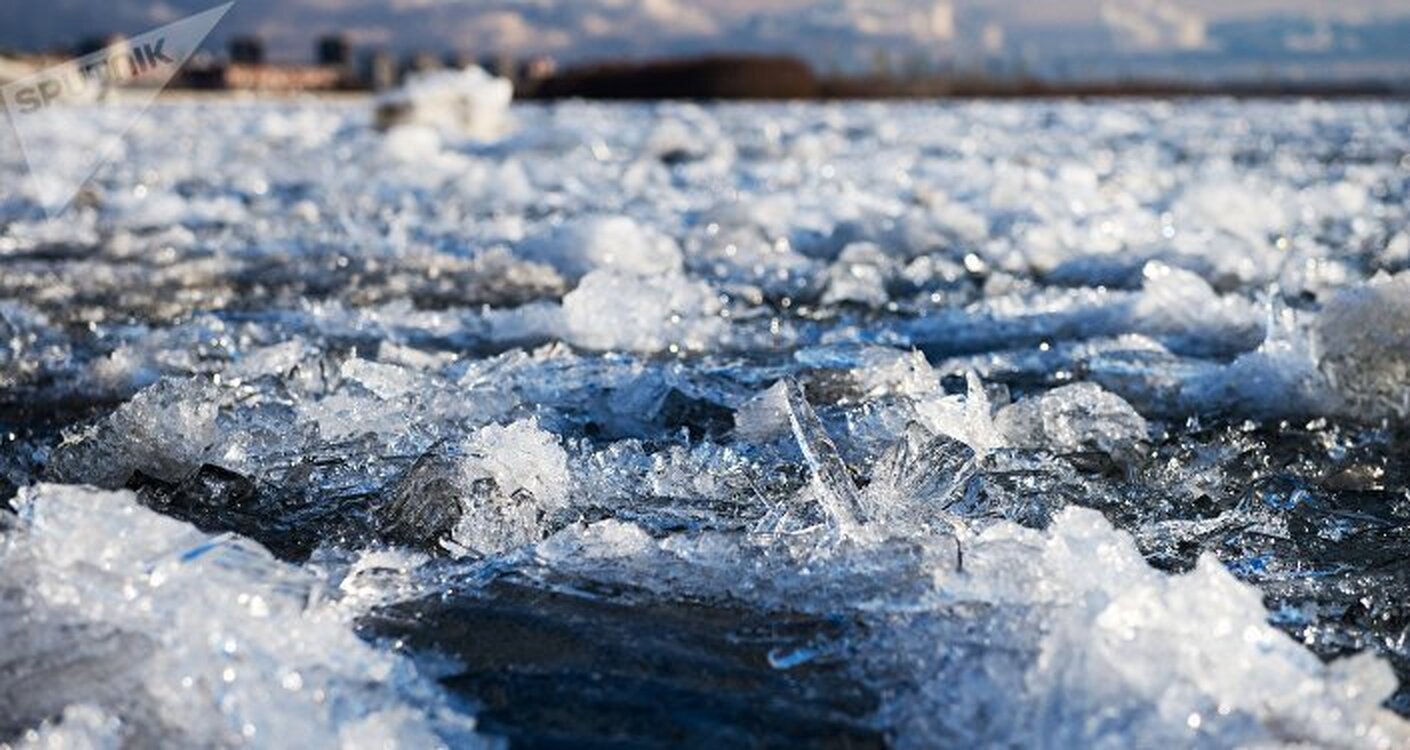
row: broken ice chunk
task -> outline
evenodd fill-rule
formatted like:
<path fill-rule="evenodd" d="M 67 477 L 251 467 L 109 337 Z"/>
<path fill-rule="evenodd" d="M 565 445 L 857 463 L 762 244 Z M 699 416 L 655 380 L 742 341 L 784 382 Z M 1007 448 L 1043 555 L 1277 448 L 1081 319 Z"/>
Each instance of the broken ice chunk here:
<path fill-rule="evenodd" d="M 938 391 L 918 400 L 915 404 L 916 417 L 931 432 L 950 436 L 961 441 L 980 453 L 985 453 L 1002 444 L 1002 437 L 994 426 L 991 403 L 982 381 L 975 372 L 966 372 L 966 393 L 962 396 L 948 396 Z"/>
<path fill-rule="evenodd" d="M 341 573 L 341 580 L 335 581 L 341 597 L 340 605 L 349 611 L 366 612 L 376 607 L 417 598 L 425 593 L 425 582 L 417 571 L 431 559 L 425 553 L 393 548 L 378 548 L 362 550 L 349 558 L 347 551 L 324 547 L 325 556 L 316 563 L 329 567 L 333 573 Z"/>
<path fill-rule="evenodd" d="M 0 697 L 9 685 L 31 685 L 18 700 L 0 700 L 0 732 L 9 727 L 4 718 L 43 708 L 50 717 L 72 704 L 87 704 L 121 720 L 121 746 L 168 745 L 226 748 L 266 737 L 272 743 L 311 748 L 335 745 L 341 729 L 387 710 L 410 709 L 393 745 L 421 746 L 428 734 L 462 730 L 467 722 L 440 710 L 439 700 L 406 660 L 361 641 L 348 622 L 357 613 L 328 598 L 318 575 L 274 559 L 263 549 L 231 535 L 207 536 L 192 527 L 139 506 L 133 493 L 54 485 L 39 485 L 21 490 L 15 504 L 19 520 L 0 547 L 0 593 L 22 585 L 28 615 L 18 620 L 26 628 L 16 646 L 24 650 L 21 659 L 8 658 L 5 638 L 0 645 Z M 33 672 L 39 679 L 23 683 L 4 680 L 6 668 Z M 77 731 L 90 721 L 68 723 L 67 711 L 62 728 Z M 15 599 L 0 594 L 0 612 Z"/>
<path fill-rule="evenodd" d="M 890 300 L 886 285 L 896 273 L 895 263 L 877 244 L 866 242 L 848 244 L 830 268 L 828 274 L 828 286 L 822 298 L 823 304 L 851 303 L 877 308 L 884 306 Z"/>
<path fill-rule="evenodd" d="M 253 380 L 261 377 L 286 375 L 312 354 L 307 342 L 297 339 L 292 339 L 281 343 L 262 347 L 248 349 L 230 365 L 226 367 L 223 374 L 232 380 Z"/>
<path fill-rule="evenodd" d="M 173 484 L 182 480 L 203 463 L 202 458 L 217 437 L 216 417 L 219 402 L 215 387 L 201 379 L 163 380 L 143 390 L 101 422 L 67 434 L 55 451 L 49 467 L 49 475 L 60 481 L 89 484 L 109 489 L 122 487 L 135 470 Z"/>
<path fill-rule="evenodd" d="M 790 434 L 791 428 L 788 417 L 787 388 L 786 382 L 782 380 L 744 403 L 734 413 L 734 431 L 736 437 L 749 443 L 760 444 L 768 443 L 781 436 Z"/>
<path fill-rule="evenodd" d="M 502 136 L 508 128 L 508 111 L 513 95 L 513 87 L 510 81 L 490 75 L 480 68 L 472 66 L 463 70 L 426 72 L 409 78 L 402 88 L 381 97 L 377 103 L 376 115 L 378 126 L 383 130 L 402 125 L 419 125 L 434 128 L 442 132 L 466 135 L 473 138 L 487 140 Z"/>
<path fill-rule="evenodd" d="M 475 432 L 465 441 L 458 482 L 469 490 L 460 502 L 460 515 L 453 528 L 448 546 L 455 550 L 477 555 L 495 554 L 543 539 L 554 526 L 561 525 L 563 513 L 569 508 L 572 482 L 567 463 L 567 455 L 556 436 L 541 429 L 535 419 L 527 419 L 504 426 L 490 425 Z"/>
<path fill-rule="evenodd" d="M 389 502 L 377 510 L 380 531 L 393 541 L 433 551 L 445 549 L 464 554 L 490 555 L 542 539 L 570 505 L 572 485 L 566 454 L 555 436 L 541 429 L 535 419 L 527 419 L 502 426 L 493 424 L 479 429 L 458 445 L 439 444 L 426 452 L 396 484 Z"/>
<path fill-rule="evenodd" d="M 381 399 L 392 399 L 406 395 L 419 387 L 426 387 L 419 373 L 399 365 L 376 362 L 354 357 L 343 362 L 340 368 L 342 379 L 356 381 Z"/>
<path fill-rule="evenodd" d="M 1100 451 L 1118 458 L 1130 457 L 1148 437 L 1148 428 L 1144 419 L 1126 401 L 1095 384 L 1084 382 L 1058 388 L 1037 397 L 1024 400 L 1004 408 L 996 415 L 995 424 L 1011 444 L 1021 447 L 1042 448 L 1057 451 Z"/>
<path fill-rule="evenodd" d="M 683 268 L 681 250 L 673 238 L 657 230 L 641 224 L 626 216 L 592 216 L 568 221 L 547 236 L 522 242 L 516 251 L 524 258 L 550 265 L 567 278 L 577 280 L 595 270 L 608 268 L 627 273 L 648 276 L 678 272 Z"/>
<path fill-rule="evenodd" d="M 545 508 L 563 508 L 569 501 L 571 481 L 567 466 L 567 455 L 556 436 L 542 429 L 536 419 L 530 418 L 503 426 L 490 425 L 476 431 L 465 443 L 467 458 L 463 469 L 471 479 L 490 478 L 504 491 L 512 494 L 522 491 L 530 492 Z"/>
<path fill-rule="evenodd" d="M 459 400 L 439 387 L 433 378 L 420 371 L 394 364 L 374 362 L 354 357 L 343 362 L 338 369 L 339 377 L 334 390 L 319 397 L 300 400 L 295 407 L 300 421 L 316 424 L 321 437 L 326 440 L 342 440 L 369 434 L 388 436 L 414 431 L 416 424 L 448 418 L 452 415 L 467 416 L 460 409 L 477 407 L 477 402 Z"/>
<path fill-rule="evenodd" d="M 726 327 L 718 315 L 722 305 L 708 284 L 692 280 L 682 275 L 670 274 L 644 278 L 608 270 L 599 270 L 588 274 L 578 288 L 564 297 L 562 305 L 563 336 L 570 342 L 588 349 L 657 352 L 673 348 L 680 350 L 701 350 L 721 337 Z"/>
<path fill-rule="evenodd" d="M 920 399 L 930 397 L 942 392 L 940 377 L 923 354 L 917 350 L 903 351 L 887 347 L 868 347 L 859 354 L 859 367 L 854 373 L 864 393 L 871 397 L 894 394 Z"/>
<path fill-rule="evenodd" d="M 1393 276 L 1381 275 L 1365 284 L 1342 291 L 1327 303 L 1314 325 L 1314 341 L 1322 370 L 1332 382 L 1334 389 L 1366 416 L 1410 419 L 1410 330 L 1410 272 L 1402 272 Z"/>
<path fill-rule="evenodd" d="M 404 428 L 407 415 L 399 403 L 386 401 L 374 396 L 340 390 L 315 401 L 301 402 L 298 406 L 300 420 L 317 424 L 320 436 L 326 440 L 338 440 L 352 438 L 365 434 L 394 434 Z"/>
<path fill-rule="evenodd" d="M 1143 267 L 1144 287 L 1131 305 L 1130 313 L 1136 324 L 1133 329 L 1161 338 L 1171 349 L 1184 353 L 1203 355 L 1248 351 L 1257 346 L 1264 337 L 1264 315 L 1257 305 L 1241 295 L 1220 296 L 1204 278 L 1190 271 L 1152 260 Z"/>
<path fill-rule="evenodd" d="M 564 296 L 561 305 L 532 304 L 509 310 L 489 310 L 485 315 L 493 340 L 514 343 L 558 339 L 584 349 L 600 351 L 669 352 L 700 351 L 722 340 L 727 329 L 720 313 L 724 306 L 710 285 L 678 273 L 645 277 L 608 268 L 589 272 L 573 291 Z"/>
<path fill-rule="evenodd" d="M 1200 414 L 1222 411 L 1265 418 L 1334 414 L 1344 411 L 1344 406 L 1318 365 L 1307 324 L 1297 312 L 1282 307 L 1275 293 L 1269 303 L 1266 340 L 1254 351 L 1243 354 L 1228 364 L 1199 364 L 1181 379 L 1179 399 L 1185 411 Z"/>

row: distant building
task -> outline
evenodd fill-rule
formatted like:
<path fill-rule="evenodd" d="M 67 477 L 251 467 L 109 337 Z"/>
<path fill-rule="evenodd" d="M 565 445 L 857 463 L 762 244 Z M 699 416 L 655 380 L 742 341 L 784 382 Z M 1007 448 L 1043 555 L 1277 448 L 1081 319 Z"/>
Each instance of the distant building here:
<path fill-rule="evenodd" d="M 354 84 L 350 47 L 342 36 L 329 35 L 319 39 L 315 48 L 318 64 L 311 65 L 266 62 L 263 40 L 251 34 L 231 38 L 228 48 L 228 61 L 220 62 L 206 59 L 187 65 L 181 84 L 194 88 L 279 93 L 314 91 L 330 91 L 348 88 Z"/>
<path fill-rule="evenodd" d="M 344 71 L 340 68 L 317 65 L 230 64 L 224 67 L 222 85 L 227 89 L 269 92 L 328 91 L 343 88 L 346 78 Z"/>
<path fill-rule="evenodd" d="M 265 49 L 263 41 L 259 37 L 248 35 L 234 37 L 230 41 L 228 47 L 230 63 L 241 65 L 262 65 L 265 61 Z"/>
<path fill-rule="evenodd" d="M 319 39 L 316 46 L 316 58 L 319 65 L 347 69 L 351 69 L 352 59 L 351 46 L 346 36 L 339 34 L 328 34 Z"/>
<path fill-rule="evenodd" d="M 440 56 L 429 52 L 419 52 L 413 54 L 408 58 L 404 67 L 404 71 L 409 74 L 443 69 L 445 67 Z"/>
<path fill-rule="evenodd" d="M 362 87 L 375 91 L 387 90 L 396 86 L 398 82 L 398 67 L 394 56 L 385 50 L 376 50 L 364 54 L 361 61 L 358 78 Z"/>
<path fill-rule="evenodd" d="M 77 58 L 95 56 L 104 63 L 111 71 L 109 80 L 128 81 L 138 78 L 145 67 L 138 63 L 128 39 L 123 34 L 113 34 L 105 36 L 90 37 L 79 44 L 74 51 Z"/>
<path fill-rule="evenodd" d="M 135 51 L 127 38 L 121 34 L 104 35 L 86 38 L 72 50 L 75 58 L 81 60 L 82 78 L 99 94 L 114 87 L 151 85 L 164 80 L 165 76 Z M 54 62 L 69 62 L 69 57 Z"/>
<path fill-rule="evenodd" d="M 346 80 L 342 70 L 323 66 L 303 65 L 215 63 L 211 64 L 187 66 L 181 81 L 181 86 L 197 89 L 246 91 L 270 93 L 288 93 L 310 91 L 332 91 L 344 88 Z"/>

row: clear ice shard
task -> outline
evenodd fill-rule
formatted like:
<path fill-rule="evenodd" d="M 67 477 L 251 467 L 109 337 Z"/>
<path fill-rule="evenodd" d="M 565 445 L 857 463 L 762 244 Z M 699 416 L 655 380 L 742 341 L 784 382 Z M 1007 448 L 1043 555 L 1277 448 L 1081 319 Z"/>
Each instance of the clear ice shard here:
<path fill-rule="evenodd" d="M 790 379 L 782 382 L 784 401 L 790 427 L 807 464 L 810 468 L 815 489 L 832 528 L 844 538 L 857 534 L 861 524 L 867 520 L 860 493 L 847 467 L 838 454 L 837 449 L 806 398 L 802 388 L 797 382 Z"/>
<path fill-rule="evenodd" d="M 889 528 L 908 533 L 917 533 L 923 530 L 933 533 L 950 533 L 955 523 L 949 512 L 951 507 L 966 500 L 977 488 L 978 469 L 976 452 L 967 445 L 949 436 L 932 434 L 918 424 L 912 422 L 904 430 L 903 434 L 878 460 L 873 469 L 871 480 L 862 495 L 867 507 L 867 516 Z"/>

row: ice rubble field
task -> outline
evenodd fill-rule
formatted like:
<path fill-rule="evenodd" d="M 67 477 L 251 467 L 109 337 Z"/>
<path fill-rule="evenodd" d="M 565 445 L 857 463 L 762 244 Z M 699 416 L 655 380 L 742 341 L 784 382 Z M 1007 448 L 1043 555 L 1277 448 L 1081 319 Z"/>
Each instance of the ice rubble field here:
<path fill-rule="evenodd" d="M 505 135 L 485 142 L 412 125 L 379 134 L 366 104 L 165 103 L 141 118 L 120 155 L 60 218 L 45 219 L 13 141 L 0 152 L 0 495 L 14 510 L 0 513 L 0 741 L 22 746 L 467 746 L 500 741 L 925 747 L 974 743 L 1045 747 L 1410 746 L 1410 492 L 1410 107 L 1396 103 L 1205 103 L 514 107 Z M 65 109 L 41 149 L 80 151 L 111 107 Z"/>

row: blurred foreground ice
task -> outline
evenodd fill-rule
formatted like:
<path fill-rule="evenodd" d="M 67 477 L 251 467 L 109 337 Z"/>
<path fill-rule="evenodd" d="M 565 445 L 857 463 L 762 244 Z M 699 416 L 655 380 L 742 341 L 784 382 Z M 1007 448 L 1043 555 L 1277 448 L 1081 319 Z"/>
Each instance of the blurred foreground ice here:
<path fill-rule="evenodd" d="M 395 746 L 489 742 L 737 745 L 1282 746 L 1406 747 L 1410 656 L 1410 450 L 1410 109 L 1399 103 L 1206 103 L 516 107 L 512 134 L 438 120 L 377 130 L 365 103 L 164 104 L 138 125 L 126 153 L 61 220 L 50 220 L 15 178 L 0 193 L 0 494 L 16 511 L 0 517 L 0 741 Z M 85 108 L 50 146 L 81 149 Z M 23 163 L 5 149 L 0 171 L 17 178 Z"/>
<path fill-rule="evenodd" d="M 379 736 L 401 746 L 426 746 L 446 738 L 474 744 L 473 722 L 455 718 L 403 660 L 362 643 L 349 626 L 358 609 L 339 602 L 341 591 L 322 575 L 277 561 L 261 548 L 227 534 L 213 537 L 138 506 L 132 493 L 103 493 L 81 488 L 41 485 L 22 491 L 14 504 L 19 516 L 0 555 L 5 571 L 4 678 L 0 726 L 6 735 L 62 716 L 57 731 L 66 732 L 77 715 L 95 746 L 189 745 L 380 746 Z M 36 738 L 40 747 L 55 729 L 45 727 Z M 355 572 L 342 585 L 357 587 Z"/>

